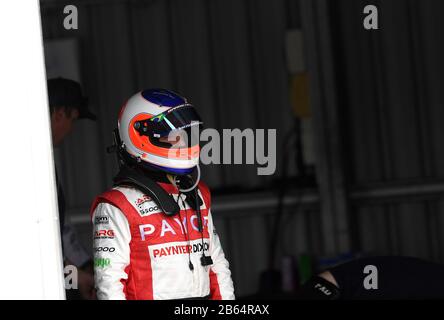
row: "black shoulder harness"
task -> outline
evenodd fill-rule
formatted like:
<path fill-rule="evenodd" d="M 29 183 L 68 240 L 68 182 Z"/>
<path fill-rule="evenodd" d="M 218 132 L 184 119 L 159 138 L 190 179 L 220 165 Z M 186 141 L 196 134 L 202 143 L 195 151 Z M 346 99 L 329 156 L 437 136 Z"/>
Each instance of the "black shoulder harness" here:
<path fill-rule="evenodd" d="M 133 169 L 125 165 L 121 166 L 121 167 L 119 172 L 113 180 L 115 186 L 125 185 L 129 185 L 137 188 L 146 194 L 152 197 L 155 202 L 162 210 L 166 215 L 170 216 L 175 215 L 179 213 L 180 209 L 178 205 L 171 196 L 154 181 L 144 175 Z"/>

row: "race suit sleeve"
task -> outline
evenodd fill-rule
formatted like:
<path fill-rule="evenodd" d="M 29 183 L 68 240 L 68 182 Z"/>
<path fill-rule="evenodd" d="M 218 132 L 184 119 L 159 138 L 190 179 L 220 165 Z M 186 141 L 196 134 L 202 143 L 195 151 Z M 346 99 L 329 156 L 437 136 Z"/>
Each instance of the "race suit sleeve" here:
<path fill-rule="evenodd" d="M 97 298 L 101 300 L 121 300 L 125 299 L 124 287 L 123 283 L 128 277 L 125 268 L 130 264 L 130 247 L 131 235 L 129 225 L 127 220 L 123 213 L 117 208 L 107 203 L 100 203 L 93 213 L 92 220 L 94 226 L 93 230 L 94 244 L 94 263 L 95 285 L 97 292 Z"/>
<path fill-rule="evenodd" d="M 233 300 L 235 299 L 233 282 L 231 276 L 231 272 L 229 268 L 229 263 L 225 257 L 220 241 L 213 223 L 211 211 L 208 212 L 208 225 L 210 237 L 210 252 L 213 262 L 210 271 L 210 299 L 215 300 Z"/>

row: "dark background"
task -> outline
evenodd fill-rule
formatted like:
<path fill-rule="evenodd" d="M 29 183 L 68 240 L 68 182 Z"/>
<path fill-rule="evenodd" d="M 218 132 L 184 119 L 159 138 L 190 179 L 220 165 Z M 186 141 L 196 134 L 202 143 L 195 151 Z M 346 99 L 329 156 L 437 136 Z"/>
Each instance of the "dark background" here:
<path fill-rule="evenodd" d="M 288 278 L 288 262 L 294 263 L 290 269 L 302 280 L 314 269 L 320 269 L 353 257 L 368 255 L 408 255 L 444 263 L 443 233 L 444 223 L 444 149 L 440 143 L 444 133 L 444 61 L 443 20 L 444 2 L 437 0 L 372 0 L 221 0 L 59 1 L 41 0 L 43 33 L 45 44 L 66 39 L 75 43 L 76 52 L 63 52 L 59 59 L 76 55 L 79 79 L 90 101 L 91 109 L 100 117 L 97 123 L 82 121 L 56 154 L 56 160 L 67 198 L 68 215 L 76 226 L 86 247 L 90 248 L 89 208 L 94 196 L 108 188 L 117 169 L 114 157 L 106 153 L 121 105 L 135 92 L 152 87 L 163 87 L 179 91 L 195 105 L 209 128 L 277 128 L 277 170 L 274 176 L 257 176 L 255 165 L 213 165 L 204 167 L 204 179 L 213 189 L 213 216 L 232 269 L 237 296 L 255 294 L 260 288 L 260 273 L 272 265 L 283 272 L 284 289 L 291 291 L 295 284 Z M 79 9 L 79 30 L 65 30 L 63 8 L 71 3 Z M 369 4 L 377 6 L 379 14 L 379 30 L 365 30 L 363 8 Z M 297 30 L 302 37 L 302 49 L 288 53 L 287 35 L 290 30 Z M 295 58 L 302 66 L 297 72 L 288 67 Z M 303 85 L 294 85 L 299 76 L 308 81 L 308 92 Z M 305 95 L 309 97 L 308 111 L 302 107 Z M 47 53 L 47 66 L 56 58 Z M 298 89 L 306 93 L 292 98 Z"/>

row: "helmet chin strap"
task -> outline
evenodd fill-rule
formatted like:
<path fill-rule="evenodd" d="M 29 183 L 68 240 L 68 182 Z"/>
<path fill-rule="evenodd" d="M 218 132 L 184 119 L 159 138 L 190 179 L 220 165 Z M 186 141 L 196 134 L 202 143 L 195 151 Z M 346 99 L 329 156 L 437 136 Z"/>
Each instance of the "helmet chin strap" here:
<path fill-rule="evenodd" d="M 175 186 L 178 190 L 180 190 L 176 182 L 177 177 L 176 175 L 174 176 L 170 174 L 168 174 L 166 175 L 171 184 Z"/>
<path fill-rule="evenodd" d="M 181 177 L 176 175 L 167 174 L 167 177 L 168 179 L 180 192 L 185 193 L 189 192 L 195 188 L 194 183 L 193 186 L 191 188 L 183 189 L 179 188 L 181 187 L 179 186 Z"/>
<path fill-rule="evenodd" d="M 197 172 L 197 177 L 193 179 L 192 175 L 191 174 L 185 175 L 177 175 L 167 174 L 167 177 L 171 184 L 173 184 L 180 192 L 185 193 L 191 192 L 192 190 L 196 189 L 200 179 L 200 168 L 198 164 L 196 168 Z M 181 189 L 181 187 L 184 187 L 183 180 L 181 183 L 181 179 L 186 179 L 188 178 L 192 181 L 186 181 L 185 184 L 185 189 Z"/>

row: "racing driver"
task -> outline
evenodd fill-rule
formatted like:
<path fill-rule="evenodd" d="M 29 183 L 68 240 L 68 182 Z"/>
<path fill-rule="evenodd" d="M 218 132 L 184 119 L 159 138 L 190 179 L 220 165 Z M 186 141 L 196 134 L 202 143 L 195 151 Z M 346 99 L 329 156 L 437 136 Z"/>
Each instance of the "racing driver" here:
<path fill-rule="evenodd" d="M 202 122 L 194 107 L 184 98 L 171 91 L 163 89 L 148 89 L 133 95 L 123 106 L 118 119 L 118 127 L 114 132 L 115 145 L 110 149 L 117 153 L 120 170 L 114 180 L 114 188 L 96 197 L 91 209 L 94 232 L 94 273 L 98 299 L 126 299 L 149 300 L 182 299 L 234 299 L 234 289 L 230 270 L 213 223 L 211 212 L 211 196 L 208 187 L 199 180 L 199 139 L 193 139 L 193 130 L 201 126 Z"/>

